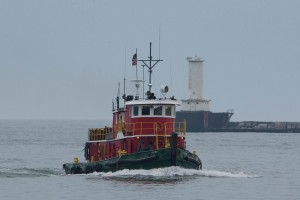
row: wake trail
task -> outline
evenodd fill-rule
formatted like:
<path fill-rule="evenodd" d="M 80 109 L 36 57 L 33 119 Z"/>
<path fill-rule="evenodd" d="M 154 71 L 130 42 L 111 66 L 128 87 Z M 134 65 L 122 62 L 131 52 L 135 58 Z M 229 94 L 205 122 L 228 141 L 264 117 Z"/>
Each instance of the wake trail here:
<path fill-rule="evenodd" d="M 174 177 L 187 177 L 196 176 L 214 178 L 253 178 L 260 177 L 257 175 L 251 175 L 244 172 L 230 172 L 214 170 L 202 170 L 186 169 L 178 167 L 170 167 L 166 168 L 160 168 L 148 170 L 133 170 L 125 169 L 120 171 L 114 172 L 106 172 L 108 173 L 100 172 L 95 172 L 91 174 L 88 174 L 88 176 L 92 176 L 113 177 L 158 177 L 156 178 L 163 177 L 169 178 Z"/>

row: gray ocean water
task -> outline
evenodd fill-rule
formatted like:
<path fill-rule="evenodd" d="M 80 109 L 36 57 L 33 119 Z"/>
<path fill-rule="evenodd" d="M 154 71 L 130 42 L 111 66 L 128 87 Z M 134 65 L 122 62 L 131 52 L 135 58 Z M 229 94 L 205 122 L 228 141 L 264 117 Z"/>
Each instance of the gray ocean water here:
<path fill-rule="evenodd" d="M 78 156 L 80 161 L 84 160 L 82 149 L 87 138 L 87 128 L 102 127 L 106 123 L 99 121 L 65 121 L 29 120 L 0 120 L 0 200 L 19 199 L 28 199 L 32 200 L 41 199 L 113 199 L 132 200 L 149 199 L 198 200 L 202 199 L 209 200 L 228 199 L 232 200 L 239 199 L 276 199 L 280 200 L 287 199 L 300 199 L 300 134 L 294 133 L 187 133 L 187 148 L 191 151 L 195 150 L 203 162 L 203 171 L 182 169 L 176 167 L 148 170 L 125 170 L 113 173 L 95 173 L 87 175 L 65 175 L 61 165 L 65 162 L 72 162 L 74 156 Z"/>

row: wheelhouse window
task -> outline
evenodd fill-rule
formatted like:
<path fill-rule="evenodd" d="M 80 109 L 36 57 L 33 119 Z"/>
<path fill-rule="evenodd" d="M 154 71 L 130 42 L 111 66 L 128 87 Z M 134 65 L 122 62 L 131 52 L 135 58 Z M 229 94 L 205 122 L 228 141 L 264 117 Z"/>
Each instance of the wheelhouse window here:
<path fill-rule="evenodd" d="M 133 116 L 138 116 L 139 114 L 139 107 L 138 106 L 134 106 L 133 109 L 132 113 L 133 111 Z"/>
<path fill-rule="evenodd" d="M 165 115 L 168 116 L 172 116 L 172 107 L 170 106 L 166 106 L 165 109 Z"/>
<path fill-rule="evenodd" d="M 164 117 L 162 116 L 171 117 L 175 117 L 175 106 L 171 105 L 161 105 L 157 104 L 159 105 L 133 105 L 131 109 L 132 109 L 131 111 L 132 117 L 146 116 L 149 117 Z"/>
<path fill-rule="evenodd" d="M 142 115 L 150 115 L 150 106 L 142 106 Z"/>
<path fill-rule="evenodd" d="M 154 113 L 152 114 L 157 115 L 161 116 L 162 114 L 162 106 L 154 106 Z"/>

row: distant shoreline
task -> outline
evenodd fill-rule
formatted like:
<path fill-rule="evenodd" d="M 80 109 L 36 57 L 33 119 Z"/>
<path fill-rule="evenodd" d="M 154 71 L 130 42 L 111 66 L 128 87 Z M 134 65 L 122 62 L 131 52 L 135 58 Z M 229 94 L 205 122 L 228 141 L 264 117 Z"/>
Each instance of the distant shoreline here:
<path fill-rule="evenodd" d="M 243 121 L 241 122 L 229 122 L 225 127 L 219 128 L 204 128 L 199 131 L 201 132 L 257 132 L 278 133 L 300 133 L 300 122 L 272 122 L 252 121 Z"/>

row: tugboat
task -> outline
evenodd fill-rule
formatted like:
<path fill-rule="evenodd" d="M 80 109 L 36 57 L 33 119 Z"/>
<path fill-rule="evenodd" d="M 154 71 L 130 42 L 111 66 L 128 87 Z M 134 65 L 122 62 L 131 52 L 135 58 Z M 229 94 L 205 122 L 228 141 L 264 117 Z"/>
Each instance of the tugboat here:
<path fill-rule="evenodd" d="M 201 161 L 194 151 L 193 154 L 186 149 L 186 122 L 175 122 L 176 107 L 180 103 L 173 97 L 167 98 L 168 86 L 161 86 L 161 91 L 163 98 L 156 98 L 155 94 L 151 92 L 152 83 L 151 82 L 151 76 L 153 71 L 153 67 L 161 60 L 153 60 L 151 53 L 151 48 L 152 44 L 150 42 L 150 56 L 145 60 L 137 60 L 137 52 L 132 59 L 132 64 L 137 67 L 138 61 L 142 62 L 149 70 L 149 88 L 146 94 L 146 98 L 139 98 L 138 91 L 141 81 L 135 79 L 136 95 L 123 95 L 124 103 L 123 107 L 119 107 L 120 93 L 119 91 L 115 104 L 113 101 L 113 116 L 112 127 L 96 128 L 89 129 L 88 134 L 88 140 L 85 144 L 84 153 L 87 162 L 79 162 L 76 156 L 73 163 L 68 163 L 62 164 L 66 174 L 84 174 L 96 172 L 112 172 L 125 169 L 147 169 L 160 168 L 174 166 L 191 169 L 202 169 L 202 165 Z"/>

